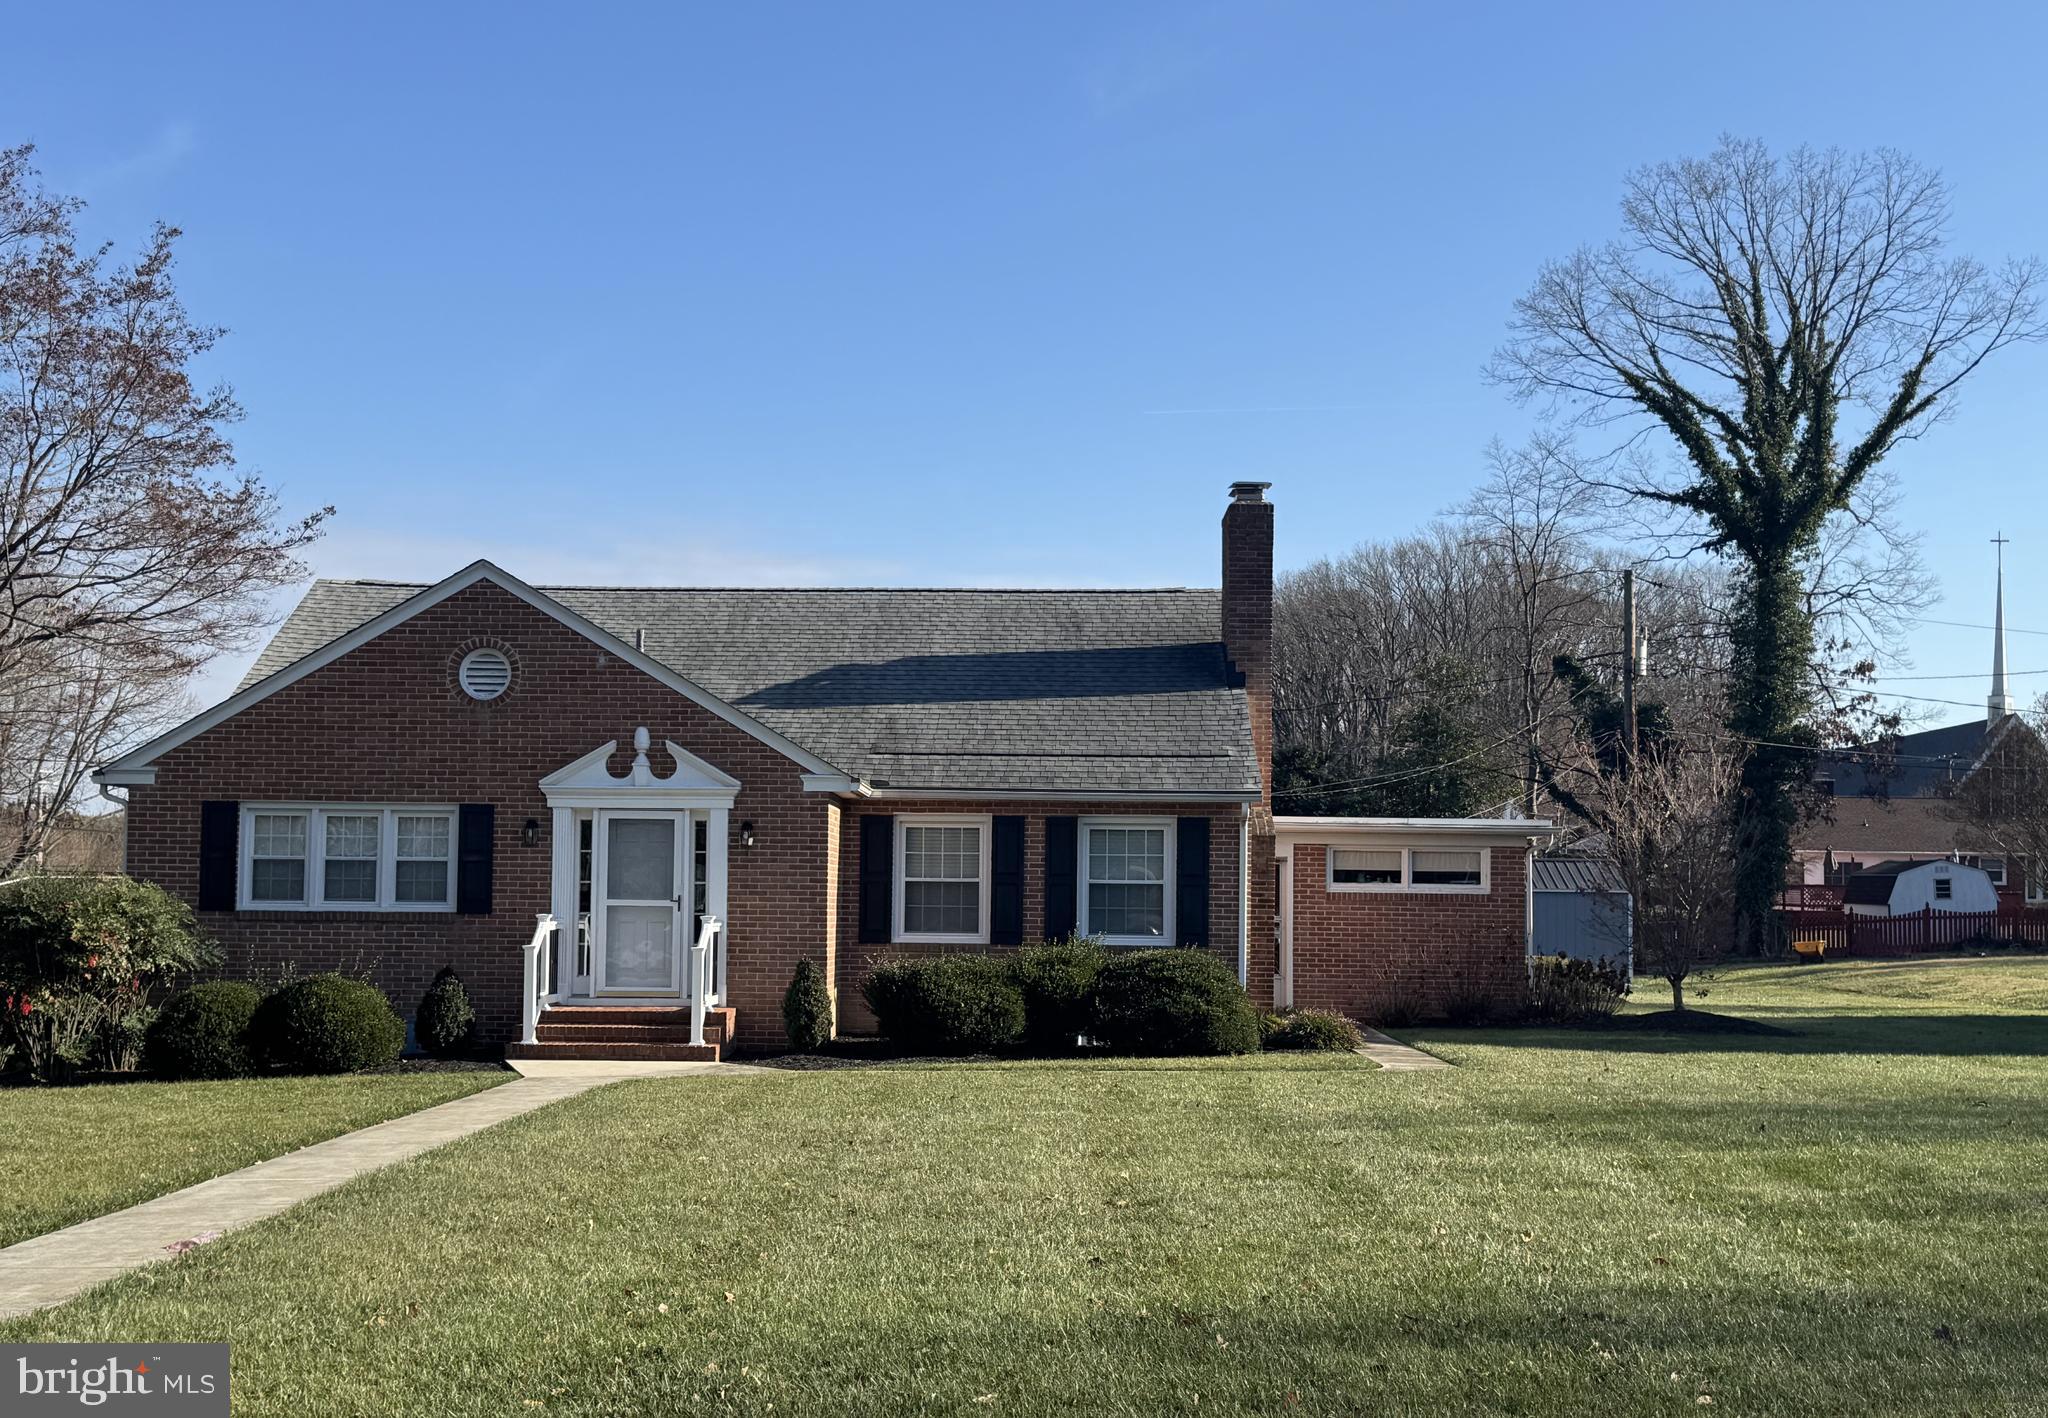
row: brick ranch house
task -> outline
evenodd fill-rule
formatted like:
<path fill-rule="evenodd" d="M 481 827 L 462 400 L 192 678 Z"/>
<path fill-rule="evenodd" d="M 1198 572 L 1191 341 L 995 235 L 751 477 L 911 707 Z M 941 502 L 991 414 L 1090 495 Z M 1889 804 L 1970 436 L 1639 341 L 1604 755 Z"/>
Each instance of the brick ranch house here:
<path fill-rule="evenodd" d="M 1270 812 L 1273 510 L 1262 483 L 1237 483 L 1223 517 L 1221 589 L 1117 591 L 538 589 L 481 560 L 435 585 L 320 580 L 294 609 L 231 698 L 99 770 L 100 784 L 128 792 L 126 868 L 190 902 L 238 975 L 335 969 L 369 975 L 405 1013 L 444 964 L 469 984 L 485 1038 L 526 1056 L 702 1057 L 781 1044 L 780 1000 L 800 959 L 822 966 L 847 1031 L 872 1026 L 858 988 L 874 958 L 1002 948 L 1079 931 L 1118 946 L 1188 945 L 1215 952 L 1261 1004 L 1325 1005 L 1368 1018 L 1394 994 L 1422 993 L 1426 1006 L 1473 982 L 1505 999 L 1523 991 L 1528 854 L 1547 824 L 1274 820 Z"/>

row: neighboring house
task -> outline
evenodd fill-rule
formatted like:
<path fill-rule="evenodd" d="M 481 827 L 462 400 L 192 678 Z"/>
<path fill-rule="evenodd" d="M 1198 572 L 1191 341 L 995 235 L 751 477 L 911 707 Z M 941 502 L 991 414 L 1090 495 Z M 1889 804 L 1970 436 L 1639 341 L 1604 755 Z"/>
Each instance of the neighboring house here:
<path fill-rule="evenodd" d="M 1983 719 L 1904 735 L 1854 749 L 1828 751 L 1816 756 L 1808 808 L 1794 834 L 1790 886 L 1838 887 L 1872 863 L 1956 859 L 1982 868 L 2008 900 L 2033 905 L 2048 902 L 2048 880 L 2031 881 L 2027 862 L 1984 853 L 1979 835 L 1957 809 L 1955 799 L 1991 761 L 2038 755 L 2043 750 L 2033 729 L 2014 712 L 2006 664 L 2001 547 L 1995 602 L 1991 687 Z"/>
<path fill-rule="evenodd" d="M 1998 909 L 1998 889 L 1988 873 L 1980 868 L 1948 860 L 1908 861 L 1886 861 L 1856 871 L 1847 878 L 1844 891 L 1844 908 L 1849 915 L 1880 916 L 1905 916 L 1926 910 L 1956 913 L 1990 913 Z"/>
<path fill-rule="evenodd" d="M 1278 1004 L 1328 1009 L 1371 1020 L 1396 1003 L 1424 1014 L 1439 1014 L 1464 996 L 1483 995 L 1497 1006 L 1524 998 L 1530 930 L 1530 858 L 1555 829 L 1547 821 L 1492 818 L 1442 819 L 1276 817 L 1279 923 Z"/>
<path fill-rule="evenodd" d="M 1531 864 L 1532 925 L 1530 953 L 1612 961 L 1627 972 L 1632 966 L 1633 901 L 1613 863 L 1591 854 L 1538 855 Z"/>
<path fill-rule="evenodd" d="M 1955 797 L 2009 735 L 2034 733 L 2019 716 L 2005 712 L 1998 717 L 1909 734 L 1864 748 L 1819 754 L 1812 782 L 1815 795 L 1794 834 L 1794 883 L 1814 886 L 1839 885 L 1872 863 L 1957 860 L 1985 869 L 1996 888 L 2033 905 L 2048 899 L 2042 883 L 2029 881 L 2025 863 L 1981 852 L 1976 834 L 1956 808 Z"/>

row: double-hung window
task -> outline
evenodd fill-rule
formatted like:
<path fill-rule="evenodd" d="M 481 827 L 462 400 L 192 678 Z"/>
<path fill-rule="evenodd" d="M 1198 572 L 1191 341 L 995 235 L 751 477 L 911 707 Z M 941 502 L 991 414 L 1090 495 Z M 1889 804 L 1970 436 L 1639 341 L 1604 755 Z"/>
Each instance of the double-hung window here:
<path fill-rule="evenodd" d="M 1489 890 L 1487 852 L 1484 848 L 1431 848 L 1411 847 L 1358 848 L 1331 844 L 1326 851 L 1327 890 L 1335 892 L 1480 893 Z"/>
<path fill-rule="evenodd" d="M 990 819 L 964 816 L 898 817 L 897 824 L 894 937 L 907 942 L 979 944 L 987 942 L 989 931 Z"/>
<path fill-rule="evenodd" d="M 415 814 L 402 812 L 394 814 L 396 823 L 394 900 L 403 905 L 444 905 L 449 903 L 453 831 L 453 819 L 446 813 Z"/>
<path fill-rule="evenodd" d="M 291 804 L 243 806 L 239 909 L 259 911 L 301 909 L 437 911 L 453 910 L 455 809 L 446 807 Z"/>
<path fill-rule="evenodd" d="M 246 813 L 244 839 L 250 843 L 250 863 L 247 875 L 246 905 L 304 904 L 307 896 L 308 813 L 276 811 Z"/>
<path fill-rule="evenodd" d="M 1173 832 L 1171 822 L 1152 819 L 1084 819 L 1080 832 L 1081 877 L 1080 932 L 1114 945 L 1160 946 L 1172 944 L 1173 906 L 1169 864 L 1173 861 Z"/>
<path fill-rule="evenodd" d="M 328 904 L 342 906 L 375 905 L 379 897 L 378 875 L 382 814 L 329 812 L 321 814 L 325 844 L 321 899 Z"/>

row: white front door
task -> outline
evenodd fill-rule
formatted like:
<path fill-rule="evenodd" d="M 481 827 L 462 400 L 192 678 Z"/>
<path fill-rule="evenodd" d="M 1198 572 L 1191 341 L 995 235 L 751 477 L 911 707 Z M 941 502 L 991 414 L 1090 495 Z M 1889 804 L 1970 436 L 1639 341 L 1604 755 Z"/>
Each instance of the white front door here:
<path fill-rule="evenodd" d="M 686 813 L 600 810 L 596 813 L 593 912 L 595 994 L 678 998 L 684 992 L 685 907 L 689 900 Z"/>

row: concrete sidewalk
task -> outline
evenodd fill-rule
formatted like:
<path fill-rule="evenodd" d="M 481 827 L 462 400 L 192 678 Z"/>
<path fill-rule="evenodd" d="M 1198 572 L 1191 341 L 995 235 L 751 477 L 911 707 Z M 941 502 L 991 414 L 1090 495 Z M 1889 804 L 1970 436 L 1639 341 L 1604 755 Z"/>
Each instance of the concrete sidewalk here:
<path fill-rule="evenodd" d="M 0 1249 L 0 1320 L 61 1303 L 98 1284 L 270 1216 L 367 1173 L 605 1084 L 640 1078 L 745 1071 L 728 1064 L 578 1063 L 522 1067 L 520 1079 L 295 1151 L 127 1208 Z"/>
<path fill-rule="evenodd" d="M 1365 1042 L 1355 1051 L 1372 1060 L 1383 1069 L 1391 1071 L 1415 1071 L 1452 1068 L 1452 1064 L 1435 1056 L 1414 1048 L 1371 1028 L 1362 1028 L 1361 1033 Z"/>

